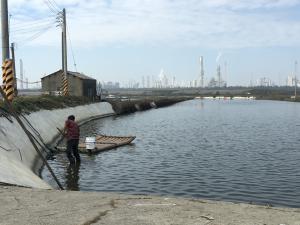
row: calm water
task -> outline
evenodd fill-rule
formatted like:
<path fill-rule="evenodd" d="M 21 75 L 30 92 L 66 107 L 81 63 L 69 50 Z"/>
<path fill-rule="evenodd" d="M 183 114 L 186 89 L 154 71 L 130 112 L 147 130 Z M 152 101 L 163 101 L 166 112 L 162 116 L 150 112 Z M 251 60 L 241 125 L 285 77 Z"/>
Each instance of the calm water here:
<path fill-rule="evenodd" d="M 111 135 L 137 135 L 133 145 L 126 146 L 92 156 L 82 155 L 82 162 L 79 168 L 68 167 L 68 161 L 64 154 L 57 155 L 55 160 L 49 162 L 65 187 L 72 190 L 120 192 L 134 194 L 149 194 L 191 197 L 219 200 L 242 202 L 252 202 L 258 204 L 271 204 L 277 206 L 283 206 L 300 207 L 300 104 L 296 103 L 268 101 L 249 101 L 235 100 L 231 101 L 193 100 L 167 107 L 113 118 L 107 118 L 90 122 L 81 128 L 82 136 L 101 133 Z M 53 183 L 48 172 L 44 169 L 42 177 L 49 182 Z"/>

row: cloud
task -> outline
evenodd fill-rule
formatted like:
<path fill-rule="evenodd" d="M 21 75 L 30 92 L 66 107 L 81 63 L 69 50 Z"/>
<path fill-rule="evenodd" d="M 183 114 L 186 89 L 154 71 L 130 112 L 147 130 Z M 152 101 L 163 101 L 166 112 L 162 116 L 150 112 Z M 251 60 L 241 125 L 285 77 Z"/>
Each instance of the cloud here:
<path fill-rule="evenodd" d="M 210 7 L 225 7 L 233 9 L 249 9 L 268 8 L 276 8 L 289 7 L 297 5 L 299 5 L 299 1 L 297 0 L 250 0 L 252 1 L 246 0 L 214 0 L 210 1 L 203 1 L 205 5 L 209 6 Z"/>
<path fill-rule="evenodd" d="M 222 49 L 227 48 L 255 47 L 266 46 L 300 46 L 300 20 L 288 18 L 289 11 L 300 5 L 300 0 L 254 0 L 250 1 L 242 0 L 188 0 L 184 1 L 176 0 L 100 0 L 96 1 L 86 0 L 56 0 L 57 5 L 51 0 L 53 6 L 46 5 L 47 1 L 35 0 L 11 0 L 10 7 L 13 15 L 12 30 L 14 24 L 30 22 L 53 15 L 53 8 L 58 6 L 67 8 L 68 24 L 73 44 L 80 46 L 130 45 L 157 45 L 202 47 Z M 58 41 L 60 33 L 57 27 L 46 35 L 39 37 L 33 44 L 52 45 L 59 45 Z"/>

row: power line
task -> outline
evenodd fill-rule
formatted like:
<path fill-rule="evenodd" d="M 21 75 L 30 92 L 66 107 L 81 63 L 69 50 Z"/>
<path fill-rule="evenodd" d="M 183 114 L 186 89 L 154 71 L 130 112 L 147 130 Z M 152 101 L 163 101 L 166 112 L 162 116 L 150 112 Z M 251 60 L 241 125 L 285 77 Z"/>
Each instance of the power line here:
<path fill-rule="evenodd" d="M 48 28 L 53 26 L 54 24 L 52 23 L 50 24 L 48 24 L 42 27 L 35 28 L 35 29 L 19 31 L 20 32 L 13 32 L 11 36 L 16 38 L 19 39 L 16 37 L 19 37 L 23 40 L 27 39 L 32 36 L 33 36 L 38 33 L 43 32 L 43 31 L 48 29 Z"/>
<path fill-rule="evenodd" d="M 16 28 L 12 26 L 10 30 L 11 33 L 16 33 L 26 31 L 30 32 L 32 30 L 34 31 L 40 28 L 42 28 L 51 24 L 55 24 L 57 22 L 55 21 L 47 21 L 49 22 L 45 22 L 31 26 L 27 26 Z"/>
<path fill-rule="evenodd" d="M 27 18 L 31 21 L 24 21 L 26 22 L 22 21 L 14 22 L 12 21 L 16 21 L 18 20 L 13 18 L 15 17 L 12 15 L 11 16 L 11 23 L 10 25 L 15 28 L 25 27 L 29 26 L 29 27 L 34 25 L 37 24 L 44 23 L 54 19 L 56 17 L 53 15 L 49 16 L 49 17 L 37 19 L 38 18 Z M 21 20 L 20 18 L 19 20 Z"/>
<path fill-rule="evenodd" d="M 68 36 L 67 34 L 68 37 L 71 49 L 72 56 L 75 69 L 76 72 L 78 72 L 77 69 L 77 65 L 75 59 L 75 57 L 73 49 L 72 42 L 70 36 L 69 30 L 67 26 L 67 30 Z"/>
<path fill-rule="evenodd" d="M 50 4 L 60 11 L 62 9 L 60 7 L 55 0 L 52 0 L 52 4 L 50 0 L 47 1 L 51 3 Z"/>
<path fill-rule="evenodd" d="M 23 27 L 23 28 L 16 29 L 12 29 L 11 32 L 11 33 L 15 34 L 19 34 L 19 33 L 23 34 L 26 33 L 30 33 L 41 30 L 42 29 L 51 25 L 54 25 L 55 23 L 55 21 L 51 21 L 51 22 L 41 24 L 33 26 L 30 28 Z"/>
<path fill-rule="evenodd" d="M 22 41 L 19 42 L 21 42 L 21 46 L 23 46 L 28 43 L 36 39 L 46 32 L 53 27 L 53 24 L 51 24 L 51 25 L 43 29 L 31 36 L 27 38 Z"/>
<path fill-rule="evenodd" d="M 46 0 L 46 1 L 51 8 L 57 13 L 59 11 L 60 11 L 59 7 L 57 8 L 55 4 L 53 4 L 50 0 Z"/>
<path fill-rule="evenodd" d="M 36 39 L 51 28 L 56 24 L 56 18 L 52 16 L 41 20 L 27 23 L 17 23 L 20 25 L 16 26 L 12 25 L 12 28 L 10 33 L 13 38 L 13 39 L 17 39 L 15 42 L 21 43 L 21 46 Z"/>
<path fill-rule="evenodd" d="M 18 78 L 17 79 L 16 77 L 17 81 L 28 84 L 34 84 L 41 83 L 41 81 L 30 82 L 22 80 Z"/>
<path fill-rule="evenodd" d="M 21 45 L 24 45 L 29 42 L 37 38 L 47 31 L 56 23 L 55 18 L 56 17 L 51 16 L 37 21 L 33 21 L 25 23 L 23 22 L 15 23 L 11 25 L 12 29 L 10 31 L 13 40 L 14 39 L 18 39 L 14 41 L 20 43 L 21 41 Z"/>
<path fill-rule="evenodd" d="M 57 8 L 53 6 L 51 2 L 48 0 L 44 0 L 44 2 L 53 14 L 55 15 L 60 11 L 58 10 L 57 9 Z"/>

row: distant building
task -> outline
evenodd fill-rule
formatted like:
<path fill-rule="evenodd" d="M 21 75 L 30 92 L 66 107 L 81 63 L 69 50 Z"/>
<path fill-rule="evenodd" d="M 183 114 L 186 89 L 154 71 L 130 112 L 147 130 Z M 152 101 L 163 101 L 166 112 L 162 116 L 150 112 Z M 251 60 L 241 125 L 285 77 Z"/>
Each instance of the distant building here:
<path fill-rule="evenodd" d="M 68 71 L 67 73 L 67 77 L 69 85 L 69 94 L 72 96 L 83 96 L 93 98 L 96 96 L 96 80 L 81 73 Z M 41 78 L 42 88 L 43 92 L 55 95 L 59 94 L 61 91 L 62 81 L 62 77 L 63 71 L 59 70 L 57 71 Z"/>
<path fill-rule="evenodd" d="M 159 88 L 165 88 L 169 87 L 169 80 L 165 73 L 163 69 L 161 69 L 159 76 Z"/>
<path fill-rule="evenodd" d="M 204 59 L 202 55 L 200 58 L 200 72 L 199 81 L 198 83 L 199 87 L 204 88 L 204 63 L 203 65 Z"/>
<path fill-rule="evenodd" d="M 289 86 L 295 86 L 295 80 L 293 76 L 288 76 L 287 79 L 286 85 Z"/>
<path fill-rule="evenodd" d="M 147 88 L 150 88 L 150 78 L 151 77 L 147 76 Z"/>
<path fill-rule="evenodd" d="M 105 89 L 119 89 L 120 87 L 120 83 L 119 82 L 115 82 L 110 81 L 106 82 L 103 82 L 102 86 L 104 90 Z"/>
<path fill-rule="evenodd" d="M 217 87 L 218 82 L 214 79 L 216 78 L 212 78 L 209 82 L 207 86 L 211 88 L 213 87 Z"/>
<path fill-rule="evenodd" d="M 221 72 L 221 66 L 219 65 L 218 64 L 217 69 L 216 78 L 213 77 L 209 82 L 207 85 L 207 87 L 214 88 L 218 87 L 219 88 L 226 88 L 227 86 L 227 85 L 226 81 L 222 79 Z"/>
<path fill-rule="evenodd" d="M 198 87 L 198 83 L 197 80 L 194 80 L 193 83 L 193 87 L 196 87 L 194 88 Z"/>
<path fill-rule="evenodd" d="M 263 77 L 259 79 L 258 84 L 260 86 L 264 87 L 268 87 L 273 86 L 272 83 L 271 79 L 270 79 L 266 77 Z"/>

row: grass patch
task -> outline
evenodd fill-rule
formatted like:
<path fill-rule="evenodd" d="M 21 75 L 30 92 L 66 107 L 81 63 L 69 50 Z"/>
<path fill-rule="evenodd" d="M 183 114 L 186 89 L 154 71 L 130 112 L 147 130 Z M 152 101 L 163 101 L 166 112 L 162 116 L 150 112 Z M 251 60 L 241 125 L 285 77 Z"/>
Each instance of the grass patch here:
<path fill-rule="evenodd" d="M 23 96 L 17 97 L 13 100 L 12 105 L 16 112 L 20 114 L 21 113 L 25 113 L 27 114 L 41 110 L 49 110 L 70 107 L 75 107 L 75 106 L 88 104 L 94 102 L 85 97 L 69 96 L 52 96 L 44 95 L 42 96 Z M 7 110 L 8 108 L 6 104 L 2 101 L 0 103 L 0 107 L 1 107 Z"/>

